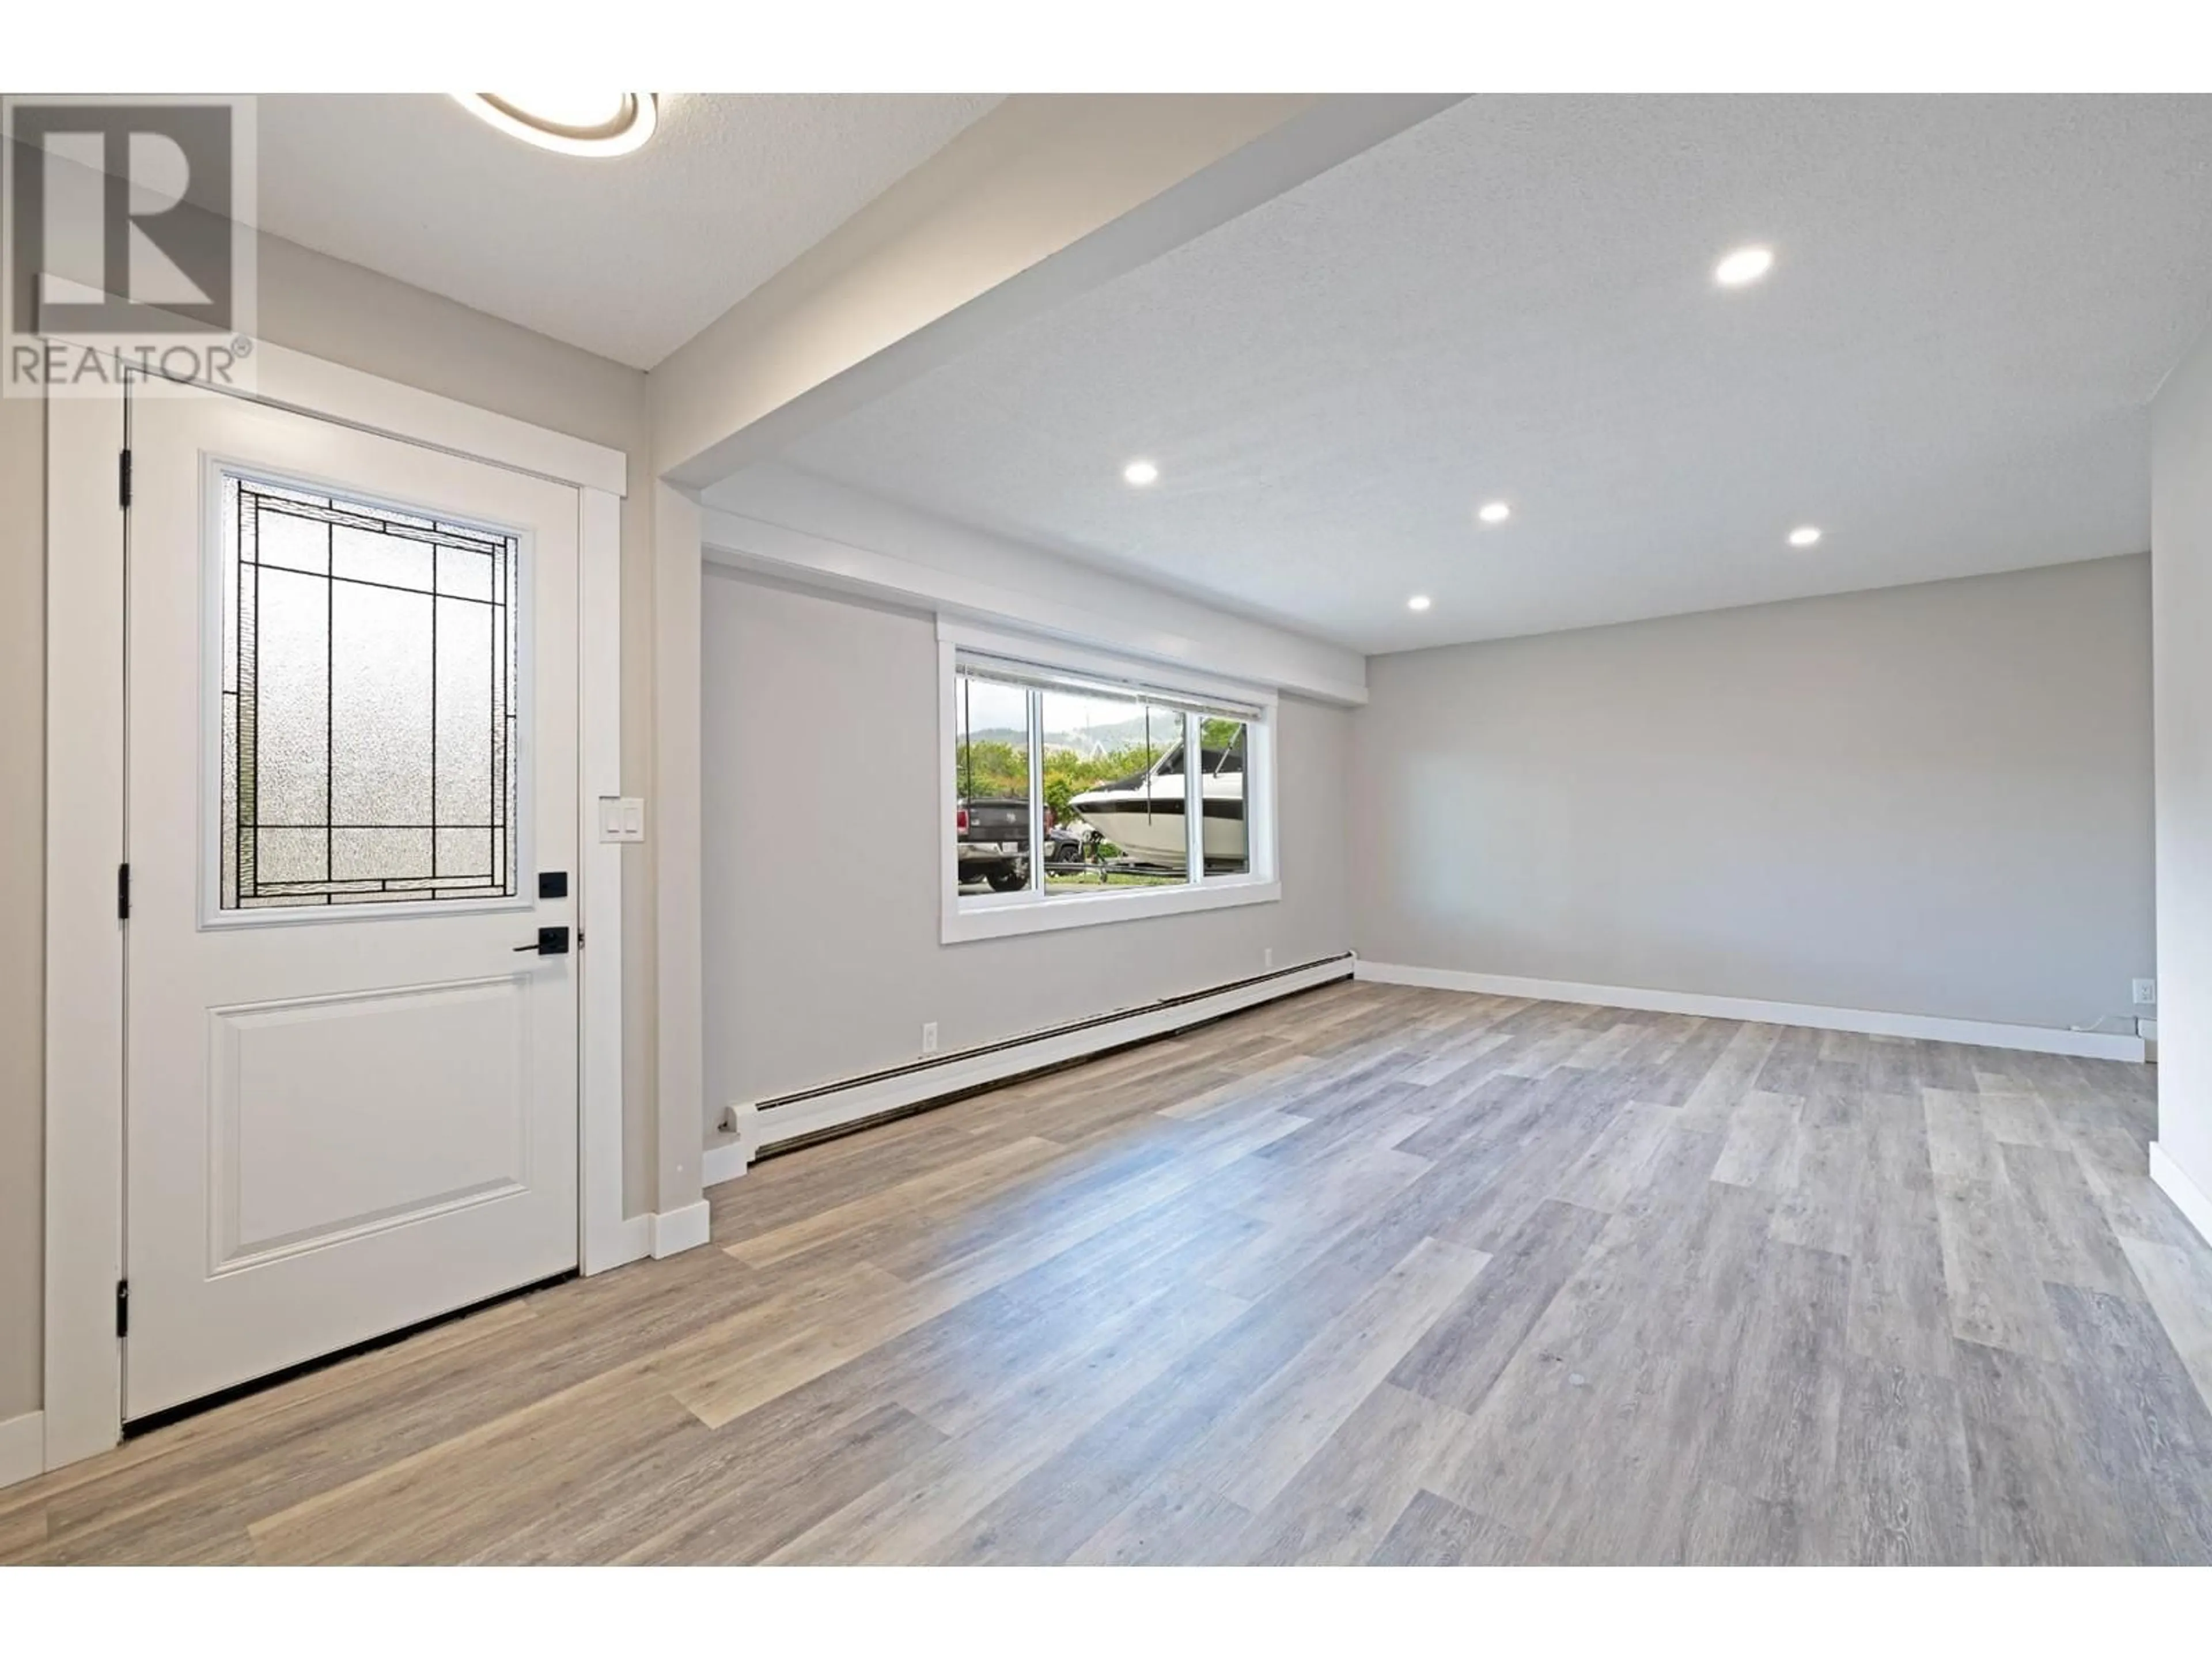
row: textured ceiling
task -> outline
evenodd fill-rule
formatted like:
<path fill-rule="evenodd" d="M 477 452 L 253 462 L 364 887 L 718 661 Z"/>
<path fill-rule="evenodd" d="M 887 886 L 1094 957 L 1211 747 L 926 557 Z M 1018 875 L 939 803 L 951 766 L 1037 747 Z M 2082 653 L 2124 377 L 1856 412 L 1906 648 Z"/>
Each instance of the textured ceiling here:
<path fill-rule="evenodd" d="M 653 365 L 939 149 L 998 101 L 988 96 L 663 95 L 659 131 L 644 149 L 624 157 L 588 161 L 536 149 L 485 125 L 444 95 L 265 96 L 258 100 L 259 222 L 279 236 L 385 273 L 635 368 Z"/>
<path fill-rule="evenodd" d="M 1371 652 L 1497 636 L 2141 550 L 2148 543 L 2147 399 L 2212 312 L 2212 99 L 1483 99 L 1470 100 L 1170 255 L 948 364 L 793 447 L 793 464 L 930 511 L 1182 588 Z M 1755 240 L 1777 250 L 1772 276 L 1752 289 L 1720 291 L 1709 273 L 1721 252 Z M 1130 457 L 1155 459 L 1162 481 L 1137 491 L 1119 478 Z M 1499 496 L 1514 505 L 1510 526 L 1478 528 L 1474 507 Z M 1828 532 L 1809 552 L 1785 547 L 1785 532 L 1807 521 Z"/>

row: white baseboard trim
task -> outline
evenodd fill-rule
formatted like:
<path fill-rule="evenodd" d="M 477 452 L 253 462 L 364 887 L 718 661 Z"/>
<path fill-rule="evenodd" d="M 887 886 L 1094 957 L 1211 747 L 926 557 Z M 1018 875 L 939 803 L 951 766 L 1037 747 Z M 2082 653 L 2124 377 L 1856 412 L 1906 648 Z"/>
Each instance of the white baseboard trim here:
<path fill-rule="evenodd" d="M 812 1096 L 805 1101 L 764 1110 L 754 1101 L 732 1103 L 738 1133 L 710 1146 L 702 1155 L 702 1184 L 711 1186 L 738 1176 L 761 1149 L 795 1139 L 1135 1042 L 1156 1038 L 1257 1005 L 1351 976 L 1354 962 L 1346 955 L 1171 1004 L 1141 1007 L 1079 1030 L 1041 1035 L 910 1072 L 866 1080 Z"/>
<path fill-rule="evenodd" d="M 659 1260 L 708 1243 L 710 1237 L 710 1206 L 703 1199 L 674 1211 L 653 1214 L 652 1218 L 650 1255 Z"/>
<path fill-rule="evenodd" d="M 1363 981 L 1497 995 L 1740 1020 L 2141 1063 L 2146 1057 L 2142 1037 L 2090 1032 L 1624 987 L 1604 986 L 1377 963 L 1360 959 L 1356 976 Z"/>
<path fill-rule="evenodd" d="M 606 1253 L 583 1268 L 586 1276 L 648 1258 L 663 1258 L 707 1243 L 709 1236 L 709 1207 L 703 1200 L 671 1212 L 647 1212 L 625 1218 L 608 1236 Z"/>
<path fill-rule="evenodd" d="M 712 1187 L 742 1176 L 749 1166 L 756 1149 L 733 1139 L 707 1149 L 702 1155 L 702 1187 Z"/>
<path fill-rule="evenodd" d="M 711 1187 L 742 1176 L 760 1149 L 762 1118 L 757 1105 L 750 1102 L 732 1106 L 729 1115 L 736 1123 L 735 1133 L 729 1139 L 708 1146 L 702 1154 L 702 1187 Z"/>
<path fill-rule="evenodd" d="M 2167 1194 L 2185 1217 L 2208 1243 L 2212 1243 L 2212 1197 L 2197 1185 L 2156 1140 L 2149 1146 L 2149 1173 L 2154 1183 Z"/>
<path fill-rule="evenodd" d="M 39 1411 L 19 1415 L 0 1422 L 0 1487 L 9 1486 L 45 1472 L 45 1450 L 44 1412 Z"/>

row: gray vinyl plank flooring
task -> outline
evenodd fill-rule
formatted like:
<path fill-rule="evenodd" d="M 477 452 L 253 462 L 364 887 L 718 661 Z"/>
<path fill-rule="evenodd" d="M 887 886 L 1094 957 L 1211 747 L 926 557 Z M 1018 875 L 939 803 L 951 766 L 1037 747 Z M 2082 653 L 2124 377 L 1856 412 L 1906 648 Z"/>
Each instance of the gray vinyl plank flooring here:
<path fill-rule="evenodd" d="M 2147 1176 L 2156 1079 L 2142 1066 L 1722 1020 L 1346 982 L 771 1161 L 712 1191 L 713 1247 L 550 1288 L 216 1407 L 0 1493 L 0 1561 L 35 1563 L 605 1563 L 2212 1565 L 2212 1253 Z"/>
<path fill-rule="evenodd" d="M 1516 1565 L 1527 1561 L 1528 1541 L 1490 1518 L 1476 1514 L 1425 1490 L 1416 1492 L 1369 1560 L 1377 1565 L 1450 1566 Z"/>

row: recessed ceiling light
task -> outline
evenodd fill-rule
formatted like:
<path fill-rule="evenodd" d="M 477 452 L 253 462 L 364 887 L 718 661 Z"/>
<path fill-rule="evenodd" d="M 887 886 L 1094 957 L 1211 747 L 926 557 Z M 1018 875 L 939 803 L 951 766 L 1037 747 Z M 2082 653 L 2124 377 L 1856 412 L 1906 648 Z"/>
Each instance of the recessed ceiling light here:
<path fill-rule="evenodd" d="M 1503 501 L 1492 501 L 1481 506 L 1477 515 L 1484 524 L 1495 525 L 1504 522 L 1510 517 L 1511 510 L 1509 505 Z"/>
<path fill-rule="evenodd" d="M 1160 471 L 1155 464 L 1148 460 L 1138 459 L 1131 462 L 1125 466 L 1122 476 L 1128 483 L 1138 486 L 1146 486 L 1157 482 Z"/>
<path fill-rule="evenodd" d="M 488 124 L 534 145 L 566 154 L 589 156 L 611 156 L 636 150 L 651 137 L 657 125 L 657 94 L 647 93 L 453 94 L 453 99 Z"/>
<path fill-rule="evenodd" d="M 1407 607 L 1413 611 L 1425 611 L 1431 608 L 1431 601 L 1427 595 L 1416 595 L 1409 598 Z"/>
<path fill-rule="evenodd" d="M 1792 530 L 1789 534 L 1787 539 L 1790 545 L 1796 548 L 1808 548 L 1814 545 L 1821 540 L 1822 532 L 1818 526 L 1802 526 Z"/>
<path fill-rule="evenodd" d="M 1772 266 L 1774 257 L 1771 250 L 1764 246 L 1751 246 L 1731 252 L 1720 261 L 1714 272 L 1716 281 L 1724 287 L 1741 287 L 1756 282 L 1766 275 Z"/>

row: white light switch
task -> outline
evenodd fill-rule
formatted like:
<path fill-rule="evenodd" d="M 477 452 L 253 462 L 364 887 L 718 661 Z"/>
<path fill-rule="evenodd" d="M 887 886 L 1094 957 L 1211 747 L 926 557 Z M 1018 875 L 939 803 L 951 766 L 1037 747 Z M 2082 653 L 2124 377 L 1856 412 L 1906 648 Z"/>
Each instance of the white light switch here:
<path fill-rule="evenodd" d="M 601 797 L 599 801 L 600 840 L 604 842 L 642 842 L 645 838 L 644 803 L 641 797 Z"/>

